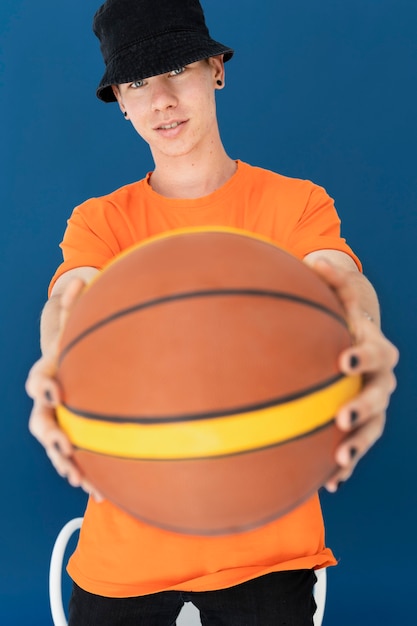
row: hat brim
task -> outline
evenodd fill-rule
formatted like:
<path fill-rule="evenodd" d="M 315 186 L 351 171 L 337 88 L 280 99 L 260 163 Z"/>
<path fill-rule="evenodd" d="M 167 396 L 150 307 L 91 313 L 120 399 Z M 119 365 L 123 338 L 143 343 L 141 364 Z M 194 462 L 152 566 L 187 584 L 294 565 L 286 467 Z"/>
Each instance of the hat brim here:
<path fill-rule="evenodd" d="M 209 37 L 204 39 L 200 33 L 187 31 L 169 32 L 169 37 L 163 36 L 147 40 L 134 44 L 123 50 L 109 60 L 104 74 L 96 92 L 97 97 L 105 102 L 115 102 L 116 100 L 111 86 L 159 75 L 204 59 L 219 55 L 224 55 L 224 62 L 228 61 L 233 55 L 234 51 Z"/>

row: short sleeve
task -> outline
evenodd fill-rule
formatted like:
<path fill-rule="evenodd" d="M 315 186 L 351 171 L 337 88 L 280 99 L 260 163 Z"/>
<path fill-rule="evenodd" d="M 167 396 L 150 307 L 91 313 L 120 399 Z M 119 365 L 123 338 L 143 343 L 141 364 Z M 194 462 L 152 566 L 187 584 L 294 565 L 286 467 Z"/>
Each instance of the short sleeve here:
<path fill-rule="evenodd" d="M 63 239 L 60 245 L 63 255 L 63 261 L 58 267 L 49 285 L 49 294 L 57 279 L 66 272 L 77 267 L 92 267 L 101 269 L 116 255 L 122 250 L 118 230 L 123 227 L 123 222 L 119 224 L 117 218 L 117 213 L 109 202 L 92 199 L 75 208 L 67 224 Z M 111 211 L 113 219 L 108 219 Z"/>
<path fill-rule="evenodd" d="M 333 200 L 322 187 L 312 184 L 311 189 L 303 209 L 299 214 L 289 239 L 289 247 L 295 254 L 301 258 L 314 251 L 326 249 L 338 250 L 346 253 L 352 258 L 360 270 L 362 270 L 361 262 L 341 235 L 341 221 L 335 208 Z"/>

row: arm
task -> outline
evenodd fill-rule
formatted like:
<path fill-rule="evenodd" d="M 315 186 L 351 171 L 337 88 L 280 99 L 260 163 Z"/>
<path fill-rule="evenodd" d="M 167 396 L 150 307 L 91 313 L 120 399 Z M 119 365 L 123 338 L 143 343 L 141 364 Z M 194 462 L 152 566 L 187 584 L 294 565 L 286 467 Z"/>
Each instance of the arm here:
<path fill-rule="evenodd" d="M 351 257 L 343 252 L 335 250 L 322 250 L 307 254 L 304 260 L 314 268 L 336 292 L 344 307 L 354 339 L 354 345 L 340 355 L 340 368 L 345 374 L 361 373 L 364 380 L 364 385 L 359 395 L 340 409 L 336 419 L 337 426 L 348 434 L 336 452 L 336 459 L 340 469 L 326 486 L 329 491 L 336 491 L 340 482 L 349 478 L 359 460 L 372 446 L 382 434 L 385 424 L 385 414 L 390 398 L 397 385 L 393 370 L 398 361 L 398 351 L 380 330 L 380 314 L 377 296 L 370 282 L 360 273 Z"/>
<path fill-rule="evenodd" d="M 88 483 L 84 480 L 78 469 L 71 460 L 72 452 L 72 446 L 65 434 L 57 425 L 55 414 L 55 407 L 60 403 L 60 389 L 54 378 L 60 333 L 64 326 L 72 305 L 79 296 L 87 283 L 98 273 L 97 269 L 89 267 L 82 267 L 68 271 L 59 278 L 55 284 L 50 297 L 43 310 L 41 318 L 41 343 L 42 357 L 34 364 L 29 373 L 26 383 L 26 391 L 33 400 L 33 406 L 29 421 L 29 429 L 31 433 L 44 447 L 49 458 L 59 474 L 67 478 L 72 486 L 81 486 L 88 492 L 92 491 Z"/>

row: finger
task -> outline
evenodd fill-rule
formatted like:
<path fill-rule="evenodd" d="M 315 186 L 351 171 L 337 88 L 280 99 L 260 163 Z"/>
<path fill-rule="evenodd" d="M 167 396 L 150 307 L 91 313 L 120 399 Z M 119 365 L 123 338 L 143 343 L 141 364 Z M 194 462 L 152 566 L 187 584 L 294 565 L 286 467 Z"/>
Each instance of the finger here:
<path fill-rule="evenodd" d="M 67 436 L 59 427 L 56 421 L 55 412 L 53 408 L 46 407 L 43 403 L 35 402 L 29 421 L 29 430 L 33 435 L 44 447 L 47 455 L 59 475 L 66 478 L 71 485 L 75 487 L 80 486 L 83 478 L 81 472 L 72 459 L 73 451 L 73 447 Z"/>
<path fill-rule="evenodd" d="M 48 406 L 36 396 L 29 420 L 29 429 L 31 433 L 36 439 L 42 443 L 48 438 L 49 433 L 58 428 L 57 427 L 55 412 L 53 407 Z"/>
<path fill-rule="evenodd" d="M 29 372 L 25 385 L 25 389 L 28 395 L 33 399 L 43 397 L 45 397 L 45 391 L 49 389 L 49 395 L 53 397 L 58 403 L 59 399 L 59 390 L 58 385 L 54 382 L 53 378 L 56 369 L 55 360 L 48 357 L 41 357 L 32 367 Z M 47 398 L 47 402 L 49 403 L 51 399 Z"/>
<path fill-rule="evenodd" d="M 58 444 L 46 447 L 46 452 L 55 469 L 61 477 L 66 478 L 72 486 L 77 487 L 81 485 L 83 479 L 82 474 L 74 462 L 71 456 L 65 455 Z"/>
<path fill-rule="evenodd" d="M 381 371 L 392 371 L 398 363 L 399 353 L 396 347 L 388 340 L 384 336 L 376 326 L 368 320 L 363 320 L 356 335 L 356 345 L 348 348 L 340 355 L 339 364 L 342 371 L 347 374 L 364 373 L 369 373 Z M 367 329 L 363 330 L 366 325 Z"/>
<path fill-rule="evenodd" d="M 67 478 L 72 485 L 77 486 L 81 483 L 81 473 L 72 461 L 73 448 L 69 440 L 63 431 L 61 431 L 57 425 L 54 410 L 46 408 L 42 405 L 39 409 L 36 405 L 31 414 L 29 422 L 29 428 L 34 437 L 44 446 L 47 455 L 57 472 L 62 476 Z"/>
<path fill-rule="evenodd" d="M 375 415 L 386 411 L 392 393 L 396 387 L 396 379 L 393 373 L 389 371 L 373 377 L 364 378 L 364 386 L 361 391 L 353 400 L 342 407 L 339 411 L 336 417 L 336 424 L 342 430 L 347 432 L 355 429 L 369 421 Z"/>
<path fill-rule="evenodd" d="M 340 482 L 348 479 L 359 461 L 381 436 L 385 427 L 386 415 L 382 412 L 371 419 L 362 426 L 358 428 L 350 435 L 344 439 L 337 449 L 335 455 L 335 459 L 339 468 L 332 478 L 327 482 L 325 486 L 328 491 L 332 492 L 336 491 Z"/>
<path fill-rule="evenodd" d="M 29 429 L 32 435 L 46 448 L 50 448 L 55 447 L 59 449 L 64 456 L 69 457 L 73 454 L 73 448 L 67 436 L 58 426 L 54 408 L 46 405 L 35 398 L 34 405 L 29 418 Z"/>
<path fill-rule="evenodd" d="M 339 446 L 336 451 L 335 458 L 338 465 L 342 468 L 353 468 L 359 460 L 375 443 L 381 436 L 385 426 L 386 416 L 385 412 L 381 412 L 370 419 L 347 436 Z"/>
<path fill-rule="evenodd" d="M 44 407 L 41 414 L 34 416 L 34 435 L 45 448 L 47 455 L 57 472 L 63 477 L 67 478 L 68 482 L 73 486 L 80 486 L 82 479 L 82 475 L 79 469 L 73 461 L 73 447 L 67 436 L 59 427 L 56 421 L 55 412 L 51 409 L 48 414 Z"/>
<path fill-rule="evenodd" d="M 99 503 L 100 502 L 104 501 L 104 497 L 102 495 L 96 488 L 91 485 L 91 483 L 84 479 L 83 478 L 81 485 L 82 489 L 88 494 L 93 497 L 94 500 Z"/>
<path fill-rule="evenodd" d="M 60 403 L 61 397 L 60 388 L 57 382 L 51 378 L 47 378 L 43 376 L 39 376 L 39 377 L 28 380 L 26 386 L 26 390 L 29 396 L 35 401 L 49 407 L 56 407 Z"/>

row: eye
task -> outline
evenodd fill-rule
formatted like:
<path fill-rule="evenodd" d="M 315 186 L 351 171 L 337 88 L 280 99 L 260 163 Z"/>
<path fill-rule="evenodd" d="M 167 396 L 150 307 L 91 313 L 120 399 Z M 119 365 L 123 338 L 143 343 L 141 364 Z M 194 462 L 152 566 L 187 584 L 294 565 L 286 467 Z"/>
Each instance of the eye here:
<path fill-rule="evenodd" d="M 186 68 L 184 67 L 180 67 L 175 69 L 170 72 L 169 71 L 169 76 L 176 76 L 181 74 L 184 73 Z"/>
<path fill-rule="evenodd" d="M 130 88 L 135 89 L 137 89 L 143 86 L 144 86 L 145 83 L 143 79 L 140 79 L 135 81 L 130 84 Z"/>

